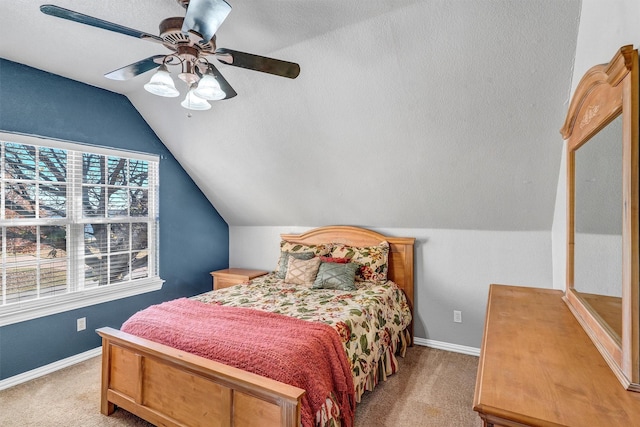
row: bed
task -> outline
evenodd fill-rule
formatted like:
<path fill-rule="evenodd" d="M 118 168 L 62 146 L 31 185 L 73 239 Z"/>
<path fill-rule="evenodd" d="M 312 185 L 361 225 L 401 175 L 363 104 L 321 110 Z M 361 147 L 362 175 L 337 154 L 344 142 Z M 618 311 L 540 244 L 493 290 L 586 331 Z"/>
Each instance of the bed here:
<path fill-rule="evenodd" d="M 306 403 L 314 391 L 251 372 L 249 368 L 243 369 L 202 356 L 190 346 L 186 352 L 164 343 L 162 337 L 150 339 L 110 328 L 98 329 L 103 341 L 101 412 L 108 416 L 118 406 L 156 425 L 169 426 L 266 426 L 299 427 L 307 411 Z M 344 226 L 320 227 L 303 234 L 282 234 L 281 250 L 286 245 L 293 252 L 301 248 L 318 247 L 329 244 L 334 251 L 323 256 L 334 254 L 353 256 L 352 248 L 368 248 L 388 244 L 388 259 L 384 272 L 388 280 L 377 280 L 377 289 L 364 282 L 358 284 L 358 291 L 328 291 L 321 288 L 311 292 L 308 286 L 299 287 L 283 283 L 282 272 L 277 271 L 247 283 L 208 293 L 174 303 L 187 307 L 184 312 L 196 312 L 195 308 L 207 305 L 219 307 L 224 316 L 233 317 L 244 310 L 265 317 L 253 322 L 270 323 L 270 317 L 286 315 L 290 320 L 336 329 L 345 346 L 350 343 L 349 336 L 356 337 L 355 329 L 344 337 L 344 330 L 336 325 L 343 321 L 332 316 L 338 308 L 316 310 L 334 295 L 346 307 L 354 301 L 340 295 L 363 293 L 358 298 L 374 298 L 377 292 L 400 294 L 403 298 L 393 297 L 410 314 L 397 316 L 394 322 L 397 334 L 389 324 L 390 342 L 372 361 L 355 352 L 342 353 L 353 371 L 354 366 L 371 368 L 367 373 L 364 368 L 350 379 L 355 401 L 366 390 L 371 390 L 377 381 L 385 379 L 385 373 L 394 372 L 396 363 L 393 353 L 411 343 L 413 332 L 413 238 L 389 237 L 363 228 Z M 336 415 L 328 398 L 321 419 L 320 411 L 313 413 L 315 424 L 326 425 L 336 424 L 331 416 Z M 322 302 L 293 310 L 286 299 L 297 300 L 312 294 Z M 361 331 L 351 345 L 365 348 Z M 381 271 L 379 266 L 368 271 L 375 279 Z M 135 314 L 123 327 L 136 324 L 137 318 Z M 340 262 L 338 257 L 328 257 L 327 263 Z M 277 300 L 278 304 L 266 304 L 266 297 Z M 186 335 L 181 332 L 167 335 L 176 336 Z M 294 261 L 289 260 L 289 267 L 294 266 Z M 390 352 L 391 356 L 381 357 Z"/>

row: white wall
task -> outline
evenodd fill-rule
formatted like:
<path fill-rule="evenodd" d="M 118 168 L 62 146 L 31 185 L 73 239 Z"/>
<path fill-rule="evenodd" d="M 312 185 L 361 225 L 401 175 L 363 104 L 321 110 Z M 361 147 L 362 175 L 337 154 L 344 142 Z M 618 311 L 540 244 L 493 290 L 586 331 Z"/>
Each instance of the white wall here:
<path fill-rule="evenodd" d="M 415 255 L 416 304 L 415 311 L 415 337 L 476 348 L 480 347 L 484 322 L 489 283 L 497 283 L 550 288 L 552 284 L 551 251 L 550 233 L 546 231 L 534 232 L 505 232 L 462 230 L 375 228 L 380 233 L 392 236 L 416 238 Z M 274 270 L 278 259 L 280 233 L 297 233 L 305 231 L 310 227 L 235 227 L 230 227 L 230 266 Z M 462 311 L 463 323 L 453 323 L 453 309 Z"/>
<path fill-rule="evenodd" d="M 640 48 L 640 2 L 636 0 L 583 0 L 579 26 L 571 93 L 572 94 L 583 75 L 588 69 L 597 64 L 609 62 L 619 48 L 624 45 L 631 44 L 636 48 Z M 566 269 L 566 157 L 563 153 L 559 175 L 554 220 L 552 229 L 553 263 L 553 288 L 564 289 Z M 569 105 L 569 98 L 567 98 L 567 110 Z M 563 150 L 566 151 L 566 143 Z"/>
<path fill-rule="evenodd" d="M 563 153 L 559 174 L 553 227 L 551 231 L 508 232 L 430 229 L 375 229 L 385 234 L 416 237 L 416 324 L 415 333 L 417 337 L 474 347 L 480 347 L 485 313 L 488 284 L 499 283 L 564 289 L 565 278 L 566 214 L 566 160 Z M 636 0 L 583 0 L 571 91 L 567 90 L 565 106 L 568 110 L 569 99 L 581 77 L 591 66 L 609 61 L 620 46 L 627 44 L 640 45 L 640 2 Z M 274 269 L 278 258 L 279 234 L 305 231 L 307 227 L 230 227 L 230 266 Z M 454 308 L 463 311 L 463 324 L 457 324 L 452 322 Z M 559 130 L 563 123 L 550 123 Z M 558 145 L 563 143 L 558 135 Z"/>

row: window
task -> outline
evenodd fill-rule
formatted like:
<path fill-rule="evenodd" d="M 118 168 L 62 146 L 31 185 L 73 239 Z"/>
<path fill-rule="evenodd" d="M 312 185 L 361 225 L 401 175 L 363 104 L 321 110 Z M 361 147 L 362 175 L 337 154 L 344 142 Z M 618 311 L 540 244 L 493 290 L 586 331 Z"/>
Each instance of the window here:
<path fill-rule="evenodd" d="M 158 157 L 150 155 L 97 148 L 57 141 L 0 134 L 0 180 L 1 184 L 0 253 L 3 268 L 0 289 L 0 325 L 12 323 L 158 289 L 163 285 L 158 275 L 157 235 L 158 231 Z"/>

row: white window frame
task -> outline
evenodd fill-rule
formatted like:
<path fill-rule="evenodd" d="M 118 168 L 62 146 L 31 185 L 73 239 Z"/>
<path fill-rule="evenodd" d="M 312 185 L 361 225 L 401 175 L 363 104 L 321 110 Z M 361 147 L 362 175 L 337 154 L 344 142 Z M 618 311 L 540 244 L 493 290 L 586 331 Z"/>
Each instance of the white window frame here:
<path fill-rule="evenodd" d="M 0 306 L 0 327 L 41 317 L 154 291 L 161 289 L 164 282 L 159 276 L 159 253 L 158 249 L 159 231 L 158 209 L 159 187 L 159 156 L 151 154 L 93 146 L 47 138 L 30 136 L 20 134 L 0 132 L 0 139 L 5 142 L 9 142 L 46 147 L 63 149 L 71 151 L 129 158 L 147 161 L 154 164 L 153 169 L 156 177 L 151 180 L 149 188 L 149 217 L 153 219 L 148 223 L 153 229 L 152 238 L 148 239 L 149 248 L 149 268 L 150 276 L 146 278 L 83 289 L 77 289 L 75 285 L 71 284 L 67 293 L 24 301 Z M 77 202 L 78 197 L 82 198 L 82 192 L 76 190 L 76 194 L 69 194 L 68 206 L 75 203 L 76 209 L 67 212 L 68 216 L 72 219 L 71 228 L 84 228 L 84 223 L 77 209 L 82 204 Z M 0 219 L 0 225 L 5 226 L 18 225 Z M 72 265 L 82 260 L 71 260 Z M 75 256 L 69 253 L 69 257 Z"/>

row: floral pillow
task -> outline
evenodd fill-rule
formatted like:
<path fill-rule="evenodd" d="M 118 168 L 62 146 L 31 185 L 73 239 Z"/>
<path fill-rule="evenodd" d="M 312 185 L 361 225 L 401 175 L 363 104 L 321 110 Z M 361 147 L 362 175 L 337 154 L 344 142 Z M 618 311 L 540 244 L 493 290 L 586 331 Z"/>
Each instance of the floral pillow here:
<path fill-rule="evenodd" d="M 319 258 L 315 257 L 308 260 L 297 259 L 294 257 L 289 257 L 288 265 L 285 279 L 285 283 L 288 283 L 312 287 L 317 274 L 321 262 Z"/>
<path fill-rule="evenodd" d="M 355 247 L 342 244 L 334 244 L 330 254 L 334 258 L 348 258 L 351 263 L 356 263 L 360 266 L 355 275 L 355 281 L 368 281 L 379 282 L 387 280 L 389 246 L 388 242 L 384 241 L 377 246 L 363 247 Z"/>
<path fill-rule="evenodd" d="M 281 250 L 278 265 L 275 271 L 278 272 L 282 271 L 281 265 L 285 270 L 288 262 L 286 253 L 293 254 L 291 253 L 311 252 L 315 256 L 326 256 L 330 253 L 332 245 L 330 244 L 306 245 L 281 240 L 280 247 Z"/>
<path fill-rule="evenodd" d="M 335 263 L 344 264 L 349 262 L 349 259 L 347 258 L 336 258 L 328 256 L 320 256 L 320 258 L 322 262 Z"/>

